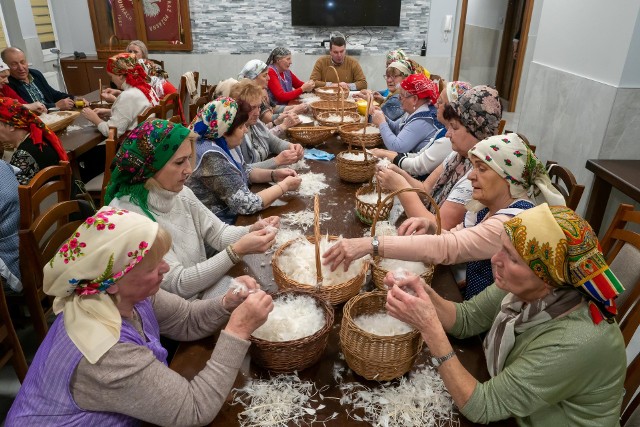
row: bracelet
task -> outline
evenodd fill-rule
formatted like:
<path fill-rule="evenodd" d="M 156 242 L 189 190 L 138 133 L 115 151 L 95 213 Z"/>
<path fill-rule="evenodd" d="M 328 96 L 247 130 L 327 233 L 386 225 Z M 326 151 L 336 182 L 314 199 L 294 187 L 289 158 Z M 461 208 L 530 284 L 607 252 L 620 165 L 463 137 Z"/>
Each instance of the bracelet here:
<path fill-rule="evenodd" d="M 274 174 L 275 170 L 272 170 L 270 175 L 271 179 L 272 182 L 276 182 L 274 176 Z"/>
<path fill-rule="evenodd" d="M 227 255 L 228 255 L 233 264 L 236 264 L 241 261 L 241 258 L 235 251 L 232 247 L 232 245 L 228 245 L 226 248 Z"/>
<path fill-rule="evenodd" d="M 276 185 L 280 188 L 282 192 L 282 196 L 284 196 L 285 192 L 283 188 L 280 184 L 281 183 L 276 183 Z"/>

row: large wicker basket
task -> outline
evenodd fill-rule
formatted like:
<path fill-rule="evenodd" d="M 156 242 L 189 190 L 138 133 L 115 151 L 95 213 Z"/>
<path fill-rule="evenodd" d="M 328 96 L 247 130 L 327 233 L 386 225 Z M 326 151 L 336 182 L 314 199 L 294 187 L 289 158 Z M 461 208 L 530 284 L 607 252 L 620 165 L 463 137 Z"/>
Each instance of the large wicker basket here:
<path fill-rule="evenodd" d="M 365 133 L 368 126 L 373 126 L 372 124 L 362 123 L 354 123 L 352 124 L 344 124 L 338 127 L 338 131 L 341 138 L 345 143 L 354 145 L 355 146 L 363 146 L 369 148 L 373 148 L 382 144 L 382 137 L 380 133 Z"/>
<path fill-rule="evenodd" d="M 348 150 L 340 152 L 336 157 L 336 166 L 339 177 L 346 182 L 361 183 L 371 180 L 375 172 L 376 166 L 378 159 L 369 153 L 363 148 L 362 154 L 365 156 L 363 161 L 347 159 L 342 156 L 345 154 L 353 152 L 350 144 Z"/>
<path fill-rule="evenodd" d="M 356 193 L 355 203 L 356 215 L 362 222 L 368 225 L 372 224 L 380 206 L 383 206 L 379 211 L 378 216 L 379 220 L 385 220 L 388 218 L 393 206 L 393 198 L 389 199 L 388 197 L 384 199 L 386 202 L 382 204 L 381 193 L 381 188 L 377 183 L 369 182 L 368 184 L 364 185 L 357 190 Z M 376 192 L 378 195 L 378 204 L 368 203 L 360 200 L 358 196 Z"/>
<path fill-rule="evenodd" d="M 386 381 L 400 377 L 411 369 L 422 348 L 423 341 L 419 332 L 415 329 L 403 335 L 387 336 L 380 336 L 364 331 L 355 324 L 354 319 L 361 315 L 385 312 L 386 292 L 374 291 L 355 296 L 346 303 L 343 309 L 343 317 L 340 332 L 340 344 L 347 363 L 352 370 L 361 376 L 369 380 Z"/>
<path fill-rule="evenodd" d="M 312 110 L 315 118 L 317 119 L 317 115 L 321 112 L 325 112 L 329 111 L 336 112 L 342 111 L 351 112 L 357 113 L 357 104 L 352 101 L 330 101 L 323 100 L 310 103 L 309 106 Z"/>
<path fill-rule="evenodd" d="M 335 127 L 315 126 L 296 126 L 288 129 L 289 135 L 296 141 L 306 146 L 319 145 L 331 137 L 336 131 Z"/>
<path fill-rule="evenodd" d="M 325 299 L 311 293 L 292 290 L 281 292 L 274 295 L 274 300 L 290 294 L 310 296 L 315 300 L 316 304 L 324 313 L 325 325 L 313 335 L 294 340 L 278 342 L 267 341 L 253 336 L 249 337 L 252 344 L 250 351 L 251 358 L 257 364 L 267 369 L 277 372 L 291 372 L 304 369 L 316 363 L 322 355 L 326 347 L 330 331 L 334 321 L 334 309 Z"/>
<path fill-rule="evenodd" d="M 414 192 L 419 193 L 426 197 L 434 207 L 436 219 L 436 234 L 441 234 L 441 220 L 439 208 L 431 196 L 424 190 L 416 188 L 403 188 L 392 193 L 383 201 L 378 205 L 380 211 L 384 210 L 385 203 L 388 199 L 392 200 L 397 195 L 404 192 Z M 383 282 L 388 272 L 389 271 L 379 266 L 382 260 L 382 257 L 374 257 L 374 262 L 372 268 L 372 274 L 375 286 L 381 290 L 387 290 Z M 425 264 L 426 271 L 419 276 L 427 283 L 425 284 L 430 284 L 433 278 L 435 266 L 431 264 Z M 372 224 L 371 231 L 371 235 L 375 236 L 375 226 L 379 219 L 378 211 L 377 211 Z"/>
<path fill-rule="evenodd" d="M 323 111 L 316 114 L 315 118 L 321 125 L 325 126 L 329 126 L 338 127 L 346 123 L 355 124 L 360 123 L 362 117 L 357 113 L 349 111 L 345 111 L 341 113 L 340 111 Z M 341 121 L 333 121 L 329 120 L 332 115 L 336 115 L 340 116 Z M 352 119 L 350 122 L 348 118 Z"/>
<path fill-rule="evenodd" d="M 342 88 L 338 86 L 334 86 L 330 87 L 321 87 L 314 90 L 315 94 L 323 100 L 337 100 L 341 98 L 346 99 L 349 95 L 349 91 Z"/>

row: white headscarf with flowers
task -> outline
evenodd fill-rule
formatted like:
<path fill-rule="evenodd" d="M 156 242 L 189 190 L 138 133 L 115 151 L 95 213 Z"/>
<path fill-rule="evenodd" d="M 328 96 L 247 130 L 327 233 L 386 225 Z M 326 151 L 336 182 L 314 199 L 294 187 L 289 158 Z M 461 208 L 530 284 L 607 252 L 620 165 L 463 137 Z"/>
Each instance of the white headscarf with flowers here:
<path fill-rule="evenodd" d="M 122 321 L 119 311 L 111 296 L 106 293 L 107 289 L 114 284 L 138 264 L 144 257 L 155 240 L 158 230 L 158 224 L 140 214 L 105 206 L 83 223 L 61 247 L 56 254 L 44 268 L 43 286 L 45 293 L 55 297 L 53 307 L 55 313 L 64 312 L 64 326 L 69 337 L 91 364 L 95 363 L 119 340 Z"/>

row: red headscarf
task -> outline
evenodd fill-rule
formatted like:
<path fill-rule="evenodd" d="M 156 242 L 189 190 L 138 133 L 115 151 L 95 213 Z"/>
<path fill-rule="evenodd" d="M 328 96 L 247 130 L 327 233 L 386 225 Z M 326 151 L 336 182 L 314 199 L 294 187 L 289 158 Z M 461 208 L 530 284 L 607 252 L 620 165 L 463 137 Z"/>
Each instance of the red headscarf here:
<path fill-rule="evenodd" d="M 435 104 L 439 96 L 438 85 L 433 81 L 429 79 L 423 74 L 411 74 L 400 83 L 401 87 L 411 94 L 416 95 L 420 98 L 425 98 L 429 99 L 431 104 Z"/>
<path fill-rule="evenodd" d="M 42 122 L 38 116 L 29 110 L 16 100 L 11 98 L 4 97 L 0 97 L 0 122 L 4 123 L 15 128 L 27 130 L 30 134 L 31 139 L 36 146 L 42 146 L 46 141 L 56 152 L 60 160 L 68 161 L 67 154 L 56 134 L 52 131 Z"/>
<path fill-rule="evenodd" d="M 107 60 L 107 72 L 117 75 L 124 76 L 127 84 L 140 90 L 153 105 L 158 105 L 158 100 L 157 96 L 149 84 L 149 77 L 146 72 L 144 67 L 139 63 L 134 53 L 121 53 L 111 57 Z"/>

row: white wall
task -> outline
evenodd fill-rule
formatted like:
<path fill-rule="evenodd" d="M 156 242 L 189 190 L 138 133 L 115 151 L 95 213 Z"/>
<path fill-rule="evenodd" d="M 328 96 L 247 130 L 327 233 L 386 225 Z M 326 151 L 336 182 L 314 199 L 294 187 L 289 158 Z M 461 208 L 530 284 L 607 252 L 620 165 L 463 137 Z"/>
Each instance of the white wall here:
<path fill-rule="evenodd" d="M 636 88 L 640 87 L 640 13 L 638 17 L 637 17 L 632 39 L 629 46 L 629 53 L 624 66 L 623 72 L 619 86 L 625 88 Z"/>
<path fill-rule="evenodd" d="M 95 55 L 96 51 L 90 19 L 88 4 L 86 0 L 51 0 L 53 17 L 56 24 L 56 30 L 58 38 L 59 46 L 62 52 L 62 56 L 67 56 L 72 55 L 74 51 L 83 52 L 88 55 Z"/>

